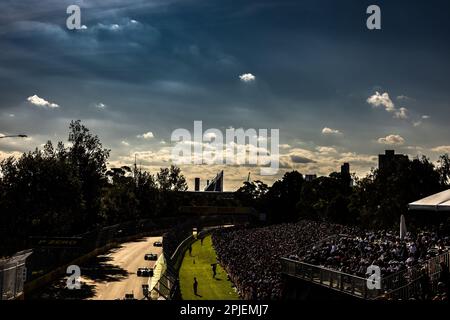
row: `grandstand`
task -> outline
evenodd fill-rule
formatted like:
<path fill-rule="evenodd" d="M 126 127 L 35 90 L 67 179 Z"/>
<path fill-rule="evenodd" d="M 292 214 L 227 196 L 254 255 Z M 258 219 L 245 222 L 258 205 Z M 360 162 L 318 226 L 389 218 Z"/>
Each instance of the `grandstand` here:
<path fill-rule="evenodd" d="M 430 280 L 431 286 L 431 292 L 437 292 L 438 279 L 442 270 L 441 261 L 448 267 L 450 260 L 450 252 L 447 251 L 420 264 L 387 276 L 383 277 L 379 280 L 380 288 L 372 288 L 368 286 L 368 282 L 372 282 L 370 279 L 315 265 L 301 261 L 297 261 L 289 258 L 281 258 L 282 269 L 282 273 L 289 278 L 296 278 L 303 281 L 339 292 L 341 294 L 348 295 L 355 298 L 374 300 L 386 299 L 391 300 L 406 300 L 415 299 L 421 296 L 423 291 L 420 282 L 425 271 Z M 296 291 L 303 286 L 297 282 L 297 288 L 290 288 Z M 298 292 L 293 295 L 299 296 Z M 308 290 L 312 289 L 308 285 Z M 292 298 L 292 292 L 290 294 Z"/>
<path fill-rule="evenodd" d="M 205 191 L 212 192 L 223 192 L 224 175 L 224 171 L 221 171 L 221 172 L 217 174 L 215 178 L 209 183 L 207 185 L 205 189 Z"/>
<path fill-rule="evenodd" d="M 308 299 L 331 300 L 335 299 L 398 300 L 431 300 L 441 294 L 448 284 L 448 274 L 450 262 L 450 239 L 447 235 L 425 230 L 415 233 L 408 233 L 404 239 L 400 239 L 398 233 L 393 231 L 367 231 L 354 227 L 305 220 L 297 223 L 267 226 L 263 228 L 237 228 L 216 231 L 213 235 L 214 244 L 219 260 L 238 288 L 240 295 L 245 299 Z M 378 266 L 381 276 L 377 278 L 370 277 L 369 267 Z M 368 283 L 380 285 L 373 286 Z"/>

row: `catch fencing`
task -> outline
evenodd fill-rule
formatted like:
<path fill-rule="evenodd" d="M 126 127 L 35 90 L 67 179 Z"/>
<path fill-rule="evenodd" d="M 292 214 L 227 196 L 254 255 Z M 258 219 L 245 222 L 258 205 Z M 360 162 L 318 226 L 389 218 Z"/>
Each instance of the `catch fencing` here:
<path fill-rule="evenodd" d="M 427 284 L 429 286 L 427 290 L 431 295 L 436 293 L 437 289 L 438 279 L 442 271 L 440 263 L 444 262 L 445 267 L 449 269 L 450 257 L 450 251 L 444 253 L 415 266 L 381 278 L 380 283 L 380 289 L 369 289 L 367 285 L 369 279 L 348 274 L 335 270 L 287 258 L 281 258 L 282 272 L 287 275 L 298 278 L 344 293 L 360 298 L 367 299 L 407 300 L 414 298 L 422 297 L 424 292 L 422 277 L 426 275 L 429 280 Z"/>
<path fill-rule="evenodd" d="M 19 298 L 23 295 L 23 291 L 24 283 L 26 279 L 26 267 L 25 262 L 28 256 L 32 254 L 32 250 L 25 250 L 17 253 L 10 258 L 0 260 L 0 300 L 10 300 Z"/>

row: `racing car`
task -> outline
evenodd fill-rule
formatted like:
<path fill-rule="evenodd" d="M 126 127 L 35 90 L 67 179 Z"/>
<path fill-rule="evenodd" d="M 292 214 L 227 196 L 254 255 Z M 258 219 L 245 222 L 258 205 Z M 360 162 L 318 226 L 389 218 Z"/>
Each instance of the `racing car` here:
<path fill-rule="evenodd" d="M 140 277 L 152 277 L 153 275 L 153 270 L 152 268 L 142 267 L 143 268 L 138 268 L 137 272 L 137 276 Z"/>
<path fill-rule="evenodd" d="M 153 243 L 154 247 L 162 247 L 162 242 L 160 241 L 156 241 Z"/>
<path fill-rule="evenodd" d="M 155 261 L 157 260 L 157 254 L 149 253 L 150 254 L 145 254 L 144 259 L 144 260 Z"/>

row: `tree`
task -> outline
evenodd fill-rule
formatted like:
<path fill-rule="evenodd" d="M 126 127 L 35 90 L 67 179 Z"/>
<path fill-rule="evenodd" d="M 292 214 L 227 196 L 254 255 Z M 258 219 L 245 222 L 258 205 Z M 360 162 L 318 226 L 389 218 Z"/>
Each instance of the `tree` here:
<path fill-rule="evenodd" d="M 156 181 L 161 191 L 186 191 L 188 188 L 185 177 L 181 173 L 181 169 L 173 165 L 169 168 L 161 168 L 159 173 L 157 175 Z"/>
<path fill-rule="evenodd" d="M 438 166 L 437 171 L 439 175 L 439 179 L 441 184 L 444 188 L 448 188 L 450 181 L 450 159 L 448 154 L 443 154 L 445 155 L 441 155 L 438 161 Z"/>
<path fill-rule="evenodd" d="M 103 148 L 98 137 L 94 135 L 79 121 L 71 121 L 68 141 L 72 144 L 68 148 L 60 141 L 55 148 L 50 141 L 41 150 L 25 153 L 17 159 L 11 157 L 0 162 L 0 255 L 9 254 L 24 248 L 29 236 L 70 236 L 83 233 L 102 226 L 153 217 L 163 214 L 174 215 L 179 207 L 178 191 L 187 191 L 187 183 L 179 168 L 172 166 L 168 169 L 161 169 L 156 178 L 152 175 L 140 169 L 124 166 L 107 170 L 107 160 L 109 156 L 109 150 Z"/>
<path fill-rule="evenodd" d="M 296 209 L 296 205 L 300 200 L 302 187 L 304 182 L 302 174 L 297 171 L 293 171 L 285 173 L 282 179 L 275 182 L 265 195 L 265 200 L 268 206 L 270 219 L 274 222 L 284 222 L 295 221 L 298 217 L 298 213 Z"/>
<path fill-rule="evenodd" d="M 269 189 L 268 185 L 259 180 L 249 182 L 245 181 L 243 186 L 239 188 L 236 192 L 236 197 L 240 200 L 243 205 L 256 208 L 262 210 L 264 209 L 263 202 L 264 204 L 264 197 Z"/>
<path fill-rule="evenodd" d="M 104 149 L 98 137 L 90 133 L 89 129 L 82 125 L 80 120 L 70 122 L 69 131 L 70 129 L 68 141 L 72 144 L 67 152 L 67 156 L 75 176 L 77 176 L 81 183 L 82 197 L 85 204 L 85 210 L 78 221 L 80 225 L 76 226 L 81 230 L 87 226 L 94 227 L 98 226 L 100 223 L 101 194 L 106 182 L 107 161 L 109 157 L 110 150 Z"/>
<path fill-rule="evenodd" d="M 358 182 L 350 201 L 349 208 L 352 213 L 359 212 L 360 222 L 364 225 L 375 228 L 380 227 L 391 227 L 397 224 L 400 215 L 407 213 L 408 203 L 427 196 L 442 190 L 439 173 L 427 157 L 422 157 L 411 160 L 405 160 L 393 163 L 389 167 L 372 171 L 367 177 Z"/>
<path fill-rule="evenodd" d="M 339 223 L 351 224 L 355 223 L 356 218 L 354 214 L 350 214 L 348 207 L 349 201 L 349 197 L 352 191 L 348 176 L 344 177 L 339 173 L 333 172 L 327 177 L 320 177 L 308 182 L 304 183 L 301 194 L 301 201 L 297 204 L 297 208 L 301 217 L 311 219 L 327 220 L 332 222 Z"/>
<path fill-rule="evenodd" d="M 118 223 L 123 221 L 127 221 L 137 219 L 139 215 L 138 208 L 138 200 L 135 193 L 135 185 L 133 177 L 131 175 L 131 169 L 126 166 L 119 168 L 112 168 L 106 172 L 109 182 L 105 189 L 102 199 L 102 214 L 104 223 L 109 225 Z"/>
<path fill-rule="evenodd" d="M 159 191 L 156 184 L 154 176 L 147 172 L 139 169 L 135 166 L 133 173 L 135 189 L 135 194 L 138 201 L 138 210 L 142 218 L 146 218 L 155 217 L 159 214 L 161 208 L 159 198 Z"/>
<path fill-rule="evenodd" d="M 44 147 L 44 151 L 37 150 L 22 155 L 19 159 L 9 158 L 0 163 L 0 169 L 2 176 L 0 184 L 0 236 L 2 245 L 13 251 L 25 246 L 29 236 L 50 235 L 61 236 L 73 235 L 76 231 L 73 227 L 79 216 L 84 210 L 84 202 L 81 196 L 81 183 L 71 168 L 70 164 L 64 156 L 64 152 L 59 148 L 55 151 L 49 141 Z"/>

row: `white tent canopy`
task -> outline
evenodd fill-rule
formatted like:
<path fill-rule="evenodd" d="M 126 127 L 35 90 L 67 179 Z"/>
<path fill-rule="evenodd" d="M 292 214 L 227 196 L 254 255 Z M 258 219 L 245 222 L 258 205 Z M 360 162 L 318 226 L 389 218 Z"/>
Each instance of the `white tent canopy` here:
<path fill-rule="evenodd" d="M 427 197 L 409 204 L 409 210 L 415 210 L 438 211 L 450 211 L 450 189 Z"/>

